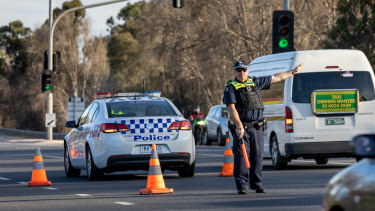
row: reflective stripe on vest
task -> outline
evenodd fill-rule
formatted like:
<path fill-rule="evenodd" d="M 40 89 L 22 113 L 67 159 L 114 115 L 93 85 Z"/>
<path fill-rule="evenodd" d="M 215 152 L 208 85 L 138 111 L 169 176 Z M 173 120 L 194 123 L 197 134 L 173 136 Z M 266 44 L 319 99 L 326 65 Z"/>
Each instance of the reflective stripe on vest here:
<path fill-rule="evenodd" d="M 247 86 L 255 86 L 255 85 L 251 78 L 248 78 L 246 82 L 244 83 L 240 83 L 234 80 L 226 82 L 228 83 L 226 84 L 230 84 L 234 86 L 233 87 L 237 90 L 241 88 L 245 88 Z"/>

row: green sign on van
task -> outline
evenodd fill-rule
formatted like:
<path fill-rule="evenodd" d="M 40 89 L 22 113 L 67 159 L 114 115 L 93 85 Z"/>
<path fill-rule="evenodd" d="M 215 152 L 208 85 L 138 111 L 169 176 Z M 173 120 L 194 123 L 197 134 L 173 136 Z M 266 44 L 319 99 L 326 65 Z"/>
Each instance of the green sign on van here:
<path fill-rule="evenodd" d="M 358 98 L 359 94 L 357 89 L 347 89 L 343 90 L 341 89 L 339 90 L 316 90 L 312 92 L 311 96 L 311 100 L 312 112 L 315 114 L 350 114 L 358 112 Z"/>

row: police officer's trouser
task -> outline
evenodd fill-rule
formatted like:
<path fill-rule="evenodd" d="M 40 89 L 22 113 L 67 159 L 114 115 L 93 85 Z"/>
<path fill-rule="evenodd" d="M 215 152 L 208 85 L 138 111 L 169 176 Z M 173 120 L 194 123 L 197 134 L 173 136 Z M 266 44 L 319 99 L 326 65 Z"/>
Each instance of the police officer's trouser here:
<path fill-rule="evenodd" d="M 251 189 L 255 189 L 262 186 L 262 172 L 263 166 L 264 144 L 264 136 L 262 128 L 257 130 L 253 127 L 245 130 L 243 138 L 248 157 L 250 161 L 250 169 L 247 169 L 242 150 L 241 145 L 242 141 L 238 139 L 237 133 L 233 134 L 233 143 L 234 165 L 234 176 L 236 184 L 237 190 L 244 189 L 248 190 L 249 185 Z M 250 183 L 248 182 L 250 178 Z"/>

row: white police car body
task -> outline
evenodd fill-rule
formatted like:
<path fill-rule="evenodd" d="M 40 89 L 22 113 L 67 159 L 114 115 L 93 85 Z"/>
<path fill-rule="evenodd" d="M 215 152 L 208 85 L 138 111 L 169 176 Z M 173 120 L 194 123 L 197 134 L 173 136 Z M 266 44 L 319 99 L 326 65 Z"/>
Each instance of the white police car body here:
<path fill-rule="evenodd" d="M 156 144 L 161 167 L 162 169 L 177 170 L 181 177 L 190 177 L 194 175 L 195 165 L 195 148 L 194 141 L 189 120 L 186 120 L 174 105 L 167 99 L 160 96 L 160 91 L 159 94 L 151 93 L 121 93 L 117 94 L 101 93 L 97 96 L 106 96 L 103 98 L 94 100 L 87 108 L 79 119 L 78 124 L 73 121 L 67 122 L 66 126 L 74 128 L 65 137 L 64 150 L 65 148 L 64 158 L 65 172 L 68 177 L 73 176 L 79 176 L 81 169 L 85 169 L 89 179 L 95 179 L 99 177 L 104 173 L 109 173 L 117 171 L 134 170 L 148 170 L 151 148 L 151 144 Z"/>

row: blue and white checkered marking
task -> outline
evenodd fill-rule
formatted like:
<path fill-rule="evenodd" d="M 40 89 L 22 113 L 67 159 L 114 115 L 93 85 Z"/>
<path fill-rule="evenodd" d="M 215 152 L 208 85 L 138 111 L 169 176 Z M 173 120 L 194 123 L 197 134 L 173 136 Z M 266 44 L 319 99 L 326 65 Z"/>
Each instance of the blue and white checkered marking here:
<path fill-rule="evenodd" d="M 121 124 L 125 124 L 130 130 L 130 134 L 136 134 L 155 133 L 172 132 L 172 130 L 168 130 L 168 128 L 172 122 L 172 118 L 151 118 L 149 119 L 139 119 L 123 120 L 122 119 Z M 122 134 L 129 134 L 129 132 L 122 132 Z M 175 119 L 175 121 L 180 121 L 177 119 Z"/>

